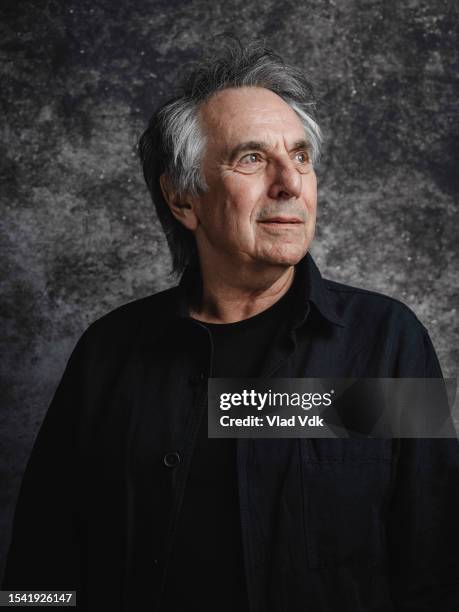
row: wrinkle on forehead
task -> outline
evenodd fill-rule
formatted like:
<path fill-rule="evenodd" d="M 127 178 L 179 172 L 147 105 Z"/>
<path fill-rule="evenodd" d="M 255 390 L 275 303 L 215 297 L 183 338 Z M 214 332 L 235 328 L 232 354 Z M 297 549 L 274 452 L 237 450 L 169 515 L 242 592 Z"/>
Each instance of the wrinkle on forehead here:
<path fill-rule="evenodd" d="M 300 119 L 291 107 L 275 93 L 267 89 L 258 87 L 244 87 L 224 90 L 213 95 L 201 108 L 200 112 L 201 120 L 208 143 L 214 150 L 218 149 L 220 154 L 241 142 L 250 140 L 264 142 L 273 146 L 283 143 L 288 150 L 295 142 L 305 137 L 304 128 Z"/>

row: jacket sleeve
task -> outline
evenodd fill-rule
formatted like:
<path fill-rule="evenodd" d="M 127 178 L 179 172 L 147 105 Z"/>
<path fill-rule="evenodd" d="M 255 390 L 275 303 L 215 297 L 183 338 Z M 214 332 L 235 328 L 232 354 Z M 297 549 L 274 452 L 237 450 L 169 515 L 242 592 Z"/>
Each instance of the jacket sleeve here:
<path fill-rule="evenodd" d="M 82 336 L 72 354 L 36 439 L 21 485 L 13 523 L 12 535 L 3 583 L 3 589 L 32 590 L 78 590 L 80 581 L 80 566 L 81 550 L 85 540 L 84 531 L 79 509 L 81 499 L 79 493 L 79 455 L 78 442 L 80 423 L 80 412 L 86 366 L 86 335 Z"/>
<path fill-rule="evenodd" d="M 459 610 L 459 446 L 457 438 L 399 439 L 394 475 L 394 487 L 389 509 L 388 524 L 389 566 L 393 600 L 397 612 L 453 612 Z M 417 331 L 399 352 L 397 377 L 442 378 L 442 372 L 430 338 L 424 327 L 420 325 Z"/>

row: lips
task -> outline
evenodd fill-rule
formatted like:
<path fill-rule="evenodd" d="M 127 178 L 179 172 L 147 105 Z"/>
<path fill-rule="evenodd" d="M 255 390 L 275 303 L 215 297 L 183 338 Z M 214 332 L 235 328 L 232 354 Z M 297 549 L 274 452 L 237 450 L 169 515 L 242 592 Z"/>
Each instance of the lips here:
<path fill-rule="evenodd" d="M 294 217 L 273 217 L 260 221 L 260 223 L 272 223 L 287 224 L 298 223 L 296 224 L 302 223 L 301 219 Z"/>

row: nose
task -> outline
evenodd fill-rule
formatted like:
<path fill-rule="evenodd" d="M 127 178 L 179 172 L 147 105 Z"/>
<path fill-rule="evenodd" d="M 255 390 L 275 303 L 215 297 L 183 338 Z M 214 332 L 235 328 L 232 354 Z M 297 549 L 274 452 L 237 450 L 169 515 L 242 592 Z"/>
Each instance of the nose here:
<path fill-rule="evenodd" d="M 286 199 L 297 198 L 301 195 L 302 183 L 301 174 L 299 173 L 292 160 L 288 160 L 277 163 L 271 180 L 268 194 L 270 198 L 277 199 Z"/>

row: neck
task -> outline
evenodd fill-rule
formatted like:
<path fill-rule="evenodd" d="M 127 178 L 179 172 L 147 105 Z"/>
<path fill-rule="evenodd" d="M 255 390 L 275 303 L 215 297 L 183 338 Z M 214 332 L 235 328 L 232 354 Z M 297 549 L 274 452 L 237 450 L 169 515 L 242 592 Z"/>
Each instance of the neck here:
<path fill-rule="evenodd" d="M 228 271 L 216 270 L 211 268 L 207 269 L 201 263 L 202 289 L 202 298 L 200 306 L 190 311 L 190 316 L 203 322 L 212 323 L 234 323 L 253 316 L 267 309 L 283 297 L 289 289 L 293 281 L 295 270 L 294 266 L 271 266 L 239 269 L 237 274 L 234 270 Z"/>

